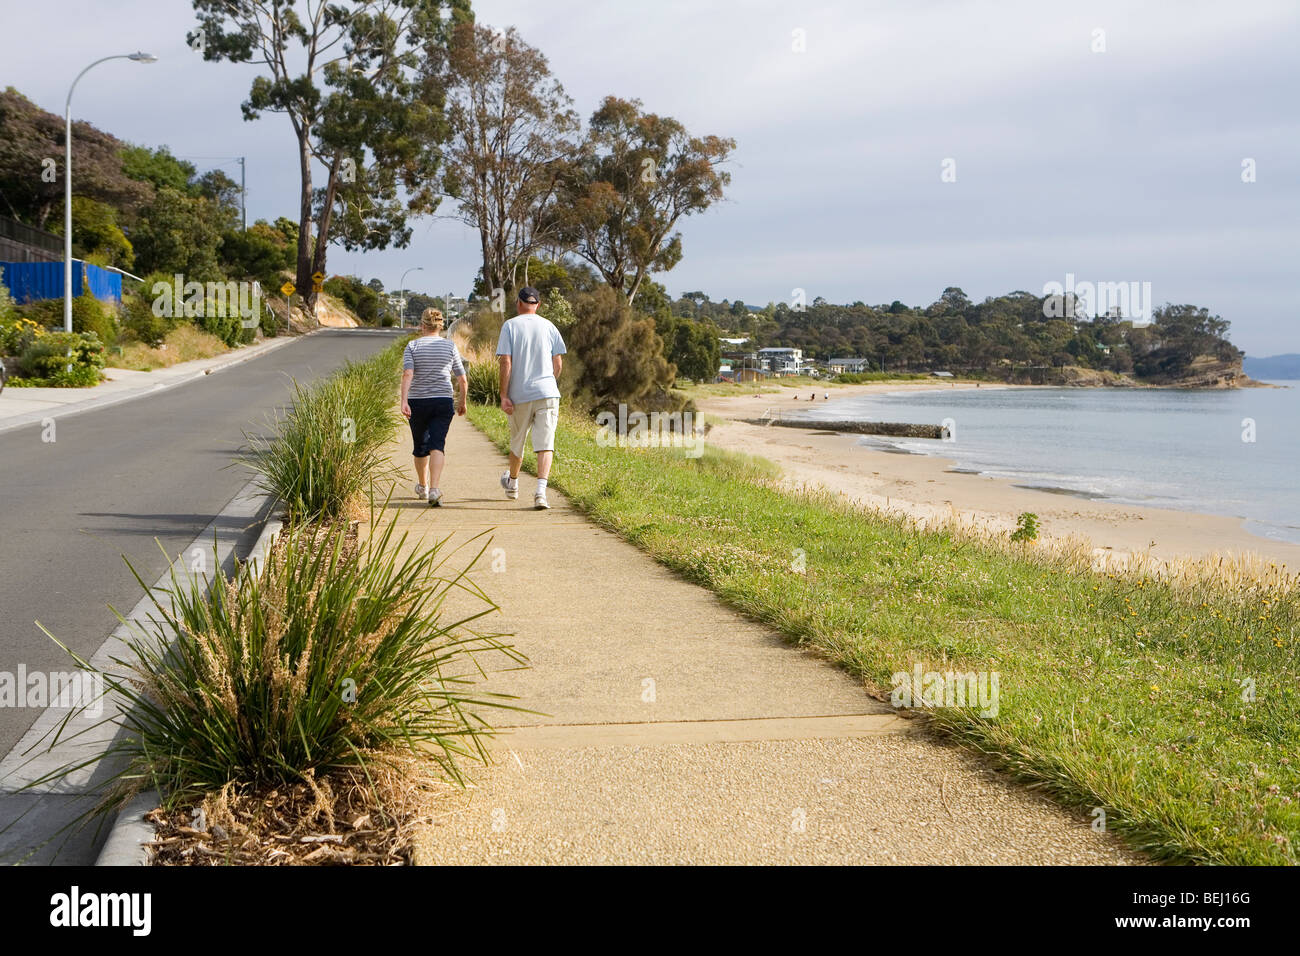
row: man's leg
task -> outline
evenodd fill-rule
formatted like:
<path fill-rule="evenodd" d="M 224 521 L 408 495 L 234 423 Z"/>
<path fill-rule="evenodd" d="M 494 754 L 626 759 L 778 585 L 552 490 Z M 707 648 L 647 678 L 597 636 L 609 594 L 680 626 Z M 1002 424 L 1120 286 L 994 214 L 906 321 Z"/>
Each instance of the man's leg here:
<path fill-rule="evenodd" d="M 517 497 L 518 477 L 521 469 L 523 452 L 527 438 L 529 421 L 531 417 L 531 403 L 517 403 L 508 417 L 510 432 L 509 467 L 507 472 L 501 477 L 501 483 L 506 493 L 506 497 L 512 499 Z"/>
<path fill-rule="evenodd" d="M 534 499 L 536 508 L 550 508 L 546 496 L 550 469 L 553 463 L 555 434 L 558 417 L 558 400 L 546 400 L 538 403 L 531 429 L 532 438 L 537 460 L 537 485 Z"/>
<path fill-rule="evenodd" d="M 555 433 L 558 422 L 558 398 L 539 402 L 533 417 L 531 433 L 537 460 L 537 477 L 544 488 L 549 476 L 554 456 Z"/>

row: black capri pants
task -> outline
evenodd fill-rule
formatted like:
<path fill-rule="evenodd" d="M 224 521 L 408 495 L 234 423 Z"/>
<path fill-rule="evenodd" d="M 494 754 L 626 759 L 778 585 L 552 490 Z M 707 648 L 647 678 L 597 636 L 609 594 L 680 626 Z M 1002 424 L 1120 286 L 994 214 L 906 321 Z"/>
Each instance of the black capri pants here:
<path fill-rule="evenodd" d="M 413 458 L 427 457 L 431 451 L 443 452 L 445 448 L 445 440 L 454 412 L 453 399 L 445 397 L 432 398 L 408 398 L 411 414 L 409 421 L 413 442 Z"/>

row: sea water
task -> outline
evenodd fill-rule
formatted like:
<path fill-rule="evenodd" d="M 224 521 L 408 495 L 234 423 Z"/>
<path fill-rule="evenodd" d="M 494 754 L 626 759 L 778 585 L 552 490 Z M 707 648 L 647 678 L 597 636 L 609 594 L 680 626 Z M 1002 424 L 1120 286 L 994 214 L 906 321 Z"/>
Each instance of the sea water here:
<path fill-rule="evenodd" d="M 899 391 L 783 407 L 783 415 L 825 420 L 850 419 L 939 424 L 951 418 L 953 441 L 863 437 L 863 444 L 953 459 L 953 469 L 1008 479 L 1021 486 L 1148 506 L 1171 508 L 1244 518 L 1249 531 L 1272 539 L 1300 543 L 1300 382 L 1276 382 L 1283 387 L 1224 390 L 951 387 L 925 391 Z"/>

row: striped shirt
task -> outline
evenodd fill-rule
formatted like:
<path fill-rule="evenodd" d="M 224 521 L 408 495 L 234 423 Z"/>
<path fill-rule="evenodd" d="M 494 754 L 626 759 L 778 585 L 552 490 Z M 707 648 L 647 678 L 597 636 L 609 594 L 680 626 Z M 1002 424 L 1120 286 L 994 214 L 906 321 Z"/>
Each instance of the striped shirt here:
<path fill-rule="evenodd" d="M 414 372 L 407 397 L 413 399 L 436 398 L 453 398 L 452 378 L 466 375 L 456 344 L 449 340 L 435 335 L 427 335 L 412 340 L 405 347 L 403 358 L 403 368 Z"/>

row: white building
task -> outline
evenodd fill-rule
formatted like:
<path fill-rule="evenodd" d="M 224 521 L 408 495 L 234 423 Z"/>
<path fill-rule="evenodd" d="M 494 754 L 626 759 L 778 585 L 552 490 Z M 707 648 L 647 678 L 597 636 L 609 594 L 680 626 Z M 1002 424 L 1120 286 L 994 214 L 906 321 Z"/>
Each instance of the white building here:
<path fill-rule="evenodd" d="M 768 347 L 758 350 L 759 360 L 762 366 L 775 374 L 788 375 L 799 375 L 803 368 L 803 357 L 801 349 Z"/>
<path fill-rule="evenodd" d="M 832 373 L 839 374 L 855 374 L 870 371 L 870 360 L 863 358 L 847 357 L 828 359 L 827 366 Z"/>

